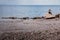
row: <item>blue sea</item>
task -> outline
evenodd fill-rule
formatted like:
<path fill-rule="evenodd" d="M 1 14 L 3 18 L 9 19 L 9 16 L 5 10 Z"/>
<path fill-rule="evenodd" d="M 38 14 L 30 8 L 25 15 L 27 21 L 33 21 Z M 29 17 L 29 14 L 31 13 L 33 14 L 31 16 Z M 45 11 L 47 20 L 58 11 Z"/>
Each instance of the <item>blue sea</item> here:
<path fill-rule="evenodd" d="M 0 17 L 8 17 L 12 16 L 17 17 L 30 17 L 43 16 L 47 13 L 49 9 L 51 9 L 53 14 L 57 14 L 60 13 L 60 5 L 0 5 Z"/>

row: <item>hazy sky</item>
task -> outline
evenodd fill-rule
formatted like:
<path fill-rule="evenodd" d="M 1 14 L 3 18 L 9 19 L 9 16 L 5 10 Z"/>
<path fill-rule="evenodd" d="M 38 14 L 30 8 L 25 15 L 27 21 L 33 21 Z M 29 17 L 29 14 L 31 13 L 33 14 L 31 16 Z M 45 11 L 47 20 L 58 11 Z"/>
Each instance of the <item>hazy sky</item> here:
<path fill-rule="evenodd" d="M 6 5 L 60 5 L 60 0 L 0 0 L 0 5 L 4 4 L 3 5 L 5 4 Z"/>

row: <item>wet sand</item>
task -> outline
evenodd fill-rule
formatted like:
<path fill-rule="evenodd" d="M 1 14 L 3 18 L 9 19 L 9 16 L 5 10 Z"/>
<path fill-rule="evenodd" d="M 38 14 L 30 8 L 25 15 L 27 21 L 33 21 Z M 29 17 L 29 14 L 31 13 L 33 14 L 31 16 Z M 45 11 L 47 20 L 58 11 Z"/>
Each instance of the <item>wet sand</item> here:
<path fill-rule="evenodd" d="M 22 39 L 21 40 L 23 40 L 23 37 L 27 36 L 24 40 L 28 40 L 29 39 L 29 40 L 45 40 L 45 39 L 48 40 L 49 39 L 49 40 L 58 40 L 60 38 L 60 36 L 57 36 L 59 34 L 60 35 L 60 19 L 35 19 L 34 21 L 33 19 L 27 19 L 27 20 L 23 20 L 23 19 L 2 19 L 0 20 L 0 37 L 1 37 L 1 35 L 3 35 L 4 34 L 6 36 L 7 33 L 9 35 L 11 36 L 11 35 L 15 35 L 15 34 L 17 35 L 19 34 L 23 36 L 20 36 L 20 39 L 22 37 Z M 38 39 L 41 38 L 41 34 L 43 39 Z M 14 40 L 19 40 L 19 38 L 15 39 Z M 52 36 L 49 34 L 52 33 Z M 13 40 L 11 37 L 11 40 Z M 1 40 L 5 37 L 2 38 Z M 44 38 L 43 36 L 45 36 Z M 29 37 L 28 39 L 27 37 Z M 30 37 L 32 37 L 32 39 Z M 8 40 L 7 38 L 6 40 Z M 15 36 L 13 37 L 14 38 Z M 24 35 L 26 35 L 24 36 Z M 31 36 L 31 35 L 33 35 Z M 47 36 L 49 36 L 47 37 Z M 58 32 L 58 33 L 57 32 Z M 5 33 L 5 34 L 4 33 Z M 40 36 L 39 35 L 40 35 Z M 34 37 L 35 36 L 35 37 Z M 54 36 L 54 37 L 53 36 Z M 56 37 L 55 37 L 56 36 Z M 45 38 L 46 37 L 46 38 Z M 53 38 L 52 37 L 53 37 Z M 59 37 L 59 38 L 58 37 Z M 26 38 L 27 38 L 27 39 Z M 30 39 L 29 38 L 30 38 Z M 56 39 L 55 39 L 56 38 Z"/>

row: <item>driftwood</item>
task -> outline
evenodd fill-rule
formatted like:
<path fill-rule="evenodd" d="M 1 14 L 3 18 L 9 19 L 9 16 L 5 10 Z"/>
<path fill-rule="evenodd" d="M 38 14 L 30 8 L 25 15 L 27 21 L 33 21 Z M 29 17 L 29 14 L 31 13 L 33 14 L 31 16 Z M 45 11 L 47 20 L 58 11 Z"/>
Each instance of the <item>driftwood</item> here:
<path fill-rule="evenodd" d="M 58 14 L 54 16 L 57 18 L 60 18 L 60 14 Z"/>
<path fill-rule="evenodd" d="M 25 20 L 30 18 L 28 17 L 24 17 L 21 19 L 25 19 Z"/>
<path fill-rule="evenodd" d="M 35 18 L 31 18 L 34 19 L 41 19 L 43 17 L 33 17 Z"/>
<path fill-rule="evenodd" d="M 2 19 L 17 19 L 17 17 L 2 17 Z"/>

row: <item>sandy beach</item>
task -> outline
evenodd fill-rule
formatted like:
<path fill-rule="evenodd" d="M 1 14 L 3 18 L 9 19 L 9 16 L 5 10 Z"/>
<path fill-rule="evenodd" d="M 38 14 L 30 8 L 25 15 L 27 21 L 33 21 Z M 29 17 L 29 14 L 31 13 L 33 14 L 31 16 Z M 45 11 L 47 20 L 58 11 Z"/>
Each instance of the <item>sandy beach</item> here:
<path fill-rule="evenodd" d="M 23 20 L 23 19 L 0 19 L 0 40 L 5 40 L 6 39 L 6 40 L 48 40 L 49 39 L 49 40 L 60 40 L 60 36 L 59 35 L 60 35 L 60 19 L 35 19 L 34 21 L 33 19 L 26 19 L 26 20 Z M 16 35 L 22 35 L 22 36 L 20 36 L 20 39 L 19 39 L 19 36 L 18 36 L 18 38 L 15 38 L 15 33 Z M 14 37 L 11 37 L 11 35 L 14 35 Z M 8 35 L 10 35 L 9 37 L 7 37 Z M 26 38 L 25 36 L 27 36 Z M 11 38 L 9 38 L 10 36 Z M 4 36 L 1 36 L 4 35 Z M 41 35 L 42 35 L 42 38 Z M 4 34 L 4 33 L 6 33 Z M 4 38 L 6 38 L 4 39 Z M 40 34 L 41 33 L 41 34 Z M 51 34 L 51 35 L 50 35 Z M 6 36 L 7 35 L 7 36 Z M 6 37 L 5 36 L 6 36 Z M 52 37 L 53 37 L 53 38 Z M 15 38 L 15 39 L 14 38 Z"/>

